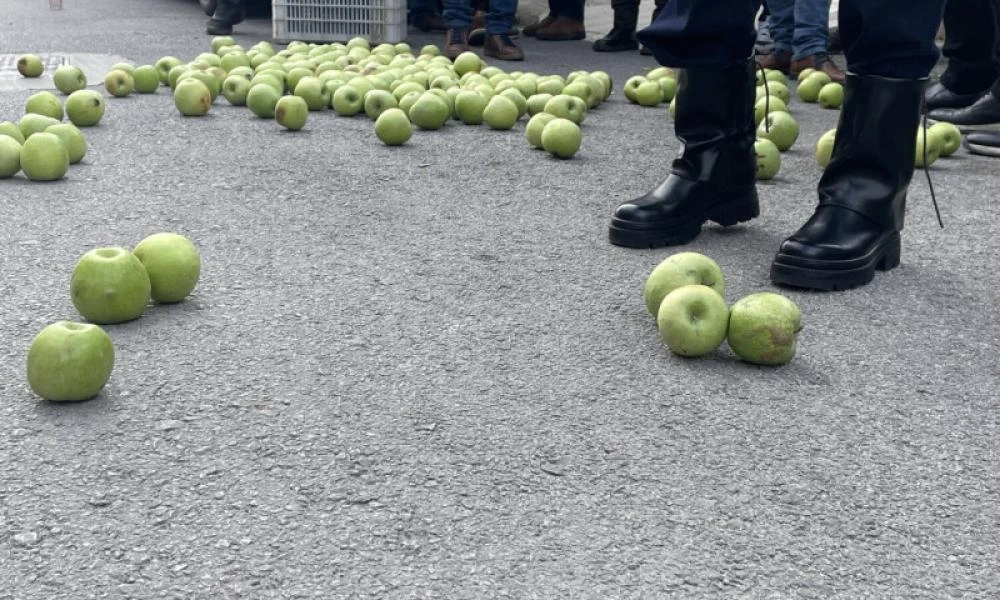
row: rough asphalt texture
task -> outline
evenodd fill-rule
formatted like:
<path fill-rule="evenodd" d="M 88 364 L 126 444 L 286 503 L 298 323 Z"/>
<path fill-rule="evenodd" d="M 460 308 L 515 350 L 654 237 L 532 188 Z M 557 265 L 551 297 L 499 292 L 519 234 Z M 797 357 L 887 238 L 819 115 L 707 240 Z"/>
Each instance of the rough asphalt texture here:
<path fill-rule="evenodd" d="M 522 123 L 508 133 L 450 123 L 442 132 L 420 132 L 402 149 L 379 144 L 367 119 L 313 113 L 305 130 L 292 134 L 220 99 L 208 118 L 181 118 L 167 93 L 110 100 L 104 122 L 86 132 L 91 154 L 59 184 L 0 181 L 0 330 L 0 598 L 14 600 L 116 598 L 545 598 L 990 598 L 1000 586 L 1000 454 L 998 450 L 998 162 L 960 152 L 930 169 L 947 228 L 938 230 L 923 174 L 911 186 L 902 266 L 859 290 L 828 294 L 783 291 L 801 306 L 805 321 L 798 357 L 783 369 L 741 364 L 725 346 L 709 359 L 685 360 L 668 354 L 641 299 L 644 277 L 673 250 L 637 251 L 609 246 L 605 231 L 614 206 L 656 185 L 677 148 L 666 110 L 628 106 L 619 90 L 627 77 L 653 65 L 646 56 L 594 54 L 588 44 L 527 41 L 524 65 L 501 66 L 544 73 L 607 69 L 619 91 L 584 123 L 584 147 L 574 160 L 560 162 L 526 146 Z M 162 229 L 187 233 L 202 249 L 204 272 L 195 296 L 179 306 L 154 306 L 135 323 L 107 327 L 119 351 L 113 378 L 100 398 L 73 406 L 45 403 L 31 394 L 23 374 L 27 346 L 36 332 L 53 320 L 78 318 L 68 295 L 69 274 L 80 254 L 99 245 L 130 245 Z M 147 64 L 168 53 L 188 60 L 210 46 L 194 0 L 66 0 L 66 10 L 51 13 L 44 2 L 6 2 L 0 18 L 0 52 L 101 52 Z M 726 272 L 729 302 L 754 291 L 773 290 L 766 273 L 777 244 L 811 214 L 819 172 L 811 148 L 838 113 L 793 102 L 804 133 L 775 180 L 761 185 L 762 217 L 727 231 L 711 226 L 687 249 L 711 255 Z M 270 21 L 257 18 L 237 28 L 246 46 L 270 36 Z M 0 92 L 0 120 L 20 118 L 25 94 Z M 437 36 L 414 35 L 412 43 L 441 42 Z"/>

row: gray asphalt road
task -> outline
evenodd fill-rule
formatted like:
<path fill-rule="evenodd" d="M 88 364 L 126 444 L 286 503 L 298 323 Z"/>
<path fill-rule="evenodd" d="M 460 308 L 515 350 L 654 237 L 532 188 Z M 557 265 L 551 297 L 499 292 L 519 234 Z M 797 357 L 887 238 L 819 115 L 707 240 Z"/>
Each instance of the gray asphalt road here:
<path fill-rule="evenodd" d="M 998 290 L 997 162 L 960 152 L 930 169 L 947 227 L 939 231 L 922 174 L 911 185 L 902 266 L 861 289 L 835 294 L 785 292 L 802 307 L 805 323 L 796 360 L 779 370 L 742 364 L 725 348 L 705 360 L 679 360 L 663 347 L 641 298 L 647 272 L 676 249 L 636 251 L 609 246 L 605 230 L 613 207 L 657 183 L 677 148 L 665 109 L 640 109 L 617 95 L 587 118 L 579 157 L 562 162 L 527 148 L 521 124 L 510 133 L 454 124 L 393 150 L 376 142 L 370 121 L 315 113 L 304 131 L 292 135 L 221 101 L 205 119 L 181 118 L 162 93 L 111 100 L 103 124 L 87 133 L 91 154 L 58 184 L 0 181 L 0 333 L 0 597 L 19 600 L 113 598 L 989 598 L 998 588 Z M 77 317 L 68 295 L 69 274 L 78 257 L 93 246 L 126 245 L 162 229 L 180 231 L 196 241 L 203 255 L 203 277 L 194 297 L 180 306 L 154 306 L 136 322 L 107 327 L 119 351 L 113 379 L 99 399 L 76 405 L 53 405 L 34 398 L 23 375 L 27 343 L 48 322 Z M 0 52 L 101 52 L 149 63 L 168 53 L 187 59 L 209 48 L 197 3 L 186 0 L 66 0 L 66 10 L 51 13 L 43 2 L 7 2 L 0 18 Z M 713 256 L 725 270 L 729 300 L 772 288 L 766 274 L 777 244 L 811 214 L 818 175 L 810 148 L 837 113 L 794 103 L 804 134 L 775 181 L 761 185 L 762 216 L 730 231 L 710 227 L 687 248 Z M 584 43 L 528 42 L 523 69 L 543 73 L 604 68 L 620 83 L 653 64 L 646 57 L 596 54 Z M 0 93 L 0 120 L 19 118 L 26 93 Z M 245 45 L 270 36 L 269 21 L 254 19 L 237 30 Z"/>

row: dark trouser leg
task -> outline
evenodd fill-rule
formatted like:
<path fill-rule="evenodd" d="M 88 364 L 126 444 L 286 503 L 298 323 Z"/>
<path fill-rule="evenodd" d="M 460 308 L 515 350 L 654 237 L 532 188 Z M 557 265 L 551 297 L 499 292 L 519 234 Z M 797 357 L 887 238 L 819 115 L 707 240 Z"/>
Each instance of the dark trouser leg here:
<path fill-rule="evenodd" d="M 944 24 L 946 35 L 943 53 L 948 60 L 948 65 L 940 80 L 947 89 L 957 94 L 967 94 L 980 93 L 989 87 L 1000 74 L 995 54 L 997 44 L 995 0 L 949 0 L 946 4 L 944 14 Z"/>
<path fill-rule="evenodd" d="M 752 55 L 756 34 L 754 23 L 758 2 L 754 0 L 670 0 L 651 25 L 638 32 L 638 40 L 650 49 L 660 64 L 675 67 L 728 67 L 741 64 Z"/>
<path fill-rule="evenodd" d="M 208 22 L 206 32 L 211 35 L 228 35 L 232 33 L 233 25 L 243 21 L 243 4 L 242 0 L 218 0 L 215 12 L 212 17 Z"/>
<path fill-rule="evenodd" d="M 832 159 L 818 185 L 819 203 L 812 217 L 796 233 L 782 243 L 771 269 L 771 278 L 776 284 L 823 290 L 845 289 L 869 283 L 877 270 L 890 270 L 899 264 L 906 194 L 914 166 L 916 138 L 925 79 L 938 57 L 934 39 L 944 0 L 842 0 L 840 6 L 840 28 L 849 70 Z"/>
<path fill-rule="evenodd" d="M 639 0 L 612 0 L 612 6 L 614 17 L 612 30 L 603 38 L 595 42 L 593 47 L 594 51 L 610 52 L 634 50 L 638 48 L 638 43 L 635 38 L 637 25 L 639 8 Z"/>
<path fill-rule="evenodd" d="M 584 16 L 584 0 L 550 0 L 551 11 L 559 16 L 570 20 L 583 22 Z"/>

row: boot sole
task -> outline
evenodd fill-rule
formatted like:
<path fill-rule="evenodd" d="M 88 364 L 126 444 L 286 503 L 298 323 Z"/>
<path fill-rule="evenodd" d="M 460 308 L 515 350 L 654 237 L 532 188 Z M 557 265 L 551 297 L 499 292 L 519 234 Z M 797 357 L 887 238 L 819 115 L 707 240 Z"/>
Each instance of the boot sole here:
<path fill-rule="evenodd" d="M 624 247 L 643 249 L 647 249 L 686 244 L 698 236 L 704 223 L 710 221 L 726 227 L 749 221 L 759 216 L 759 201 L 755 190 L 732 201 L 714 206 L 710 212 L 703 214 L 700 218 L 681 223 L 674 223 L 669 227 L 644 227 L 629 221 L 613 219 L 609 231 L 609 240 L 611 244 Z"/>
<path fill-rule="evenodd" d="M 773 283 L 784 286 L 823 291 L 837 291 L 850 289 L 870 283 L 874 278 L 876 271 L 887 271 L 899 266 L 901 255 L 901 243 L 898 231 L 888 238 L 863 259 L 860 265 L 854 266 L 858 261 L 850 261 L 851 266 L 847 268 L 837 261 L 812 261 L 812 266 L 790 264 L 789 260 L 802 260 L 778 253 L 771 267 L 770 276 Z"/>

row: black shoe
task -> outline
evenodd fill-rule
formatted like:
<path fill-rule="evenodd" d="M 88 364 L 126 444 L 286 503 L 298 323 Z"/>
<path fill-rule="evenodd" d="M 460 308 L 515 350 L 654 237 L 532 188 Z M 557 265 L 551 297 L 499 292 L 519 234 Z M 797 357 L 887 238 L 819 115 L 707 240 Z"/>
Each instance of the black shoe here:
<path fill-rule="evenodd" d="M 423 10 L 415 13 L 411 16 L 411 24 L 422 32 L 445 32 L 447 28 L 441 16 L 430 11 Z"/>
<path fill-rule="evenodd" d="M 971 105 L 982 95 L 982 91 L 969 94 L 960 94 L 953 92 L 947 88 L 941 83 L 937 82 L 927 88 L 924 96 L 926 107 L 928 111 L 935 110 L 941 108 L 963 108 Z"/>
<path fill-rule="evenodd" d="M 974 131 L 963 137 L 963 144 L 970 153 L 994 157 L 1000 157 L 1000 131 Z"/>
<path fill-rule="evenodd" d="M 923 94 L 924 80 L 906 80 L 848 74 L 833 155 L 818 185 L 819 204 L 813 215 L 797 232 L 782 243 L 771 267 L 771 280 L 778 285 L 819 290 L 842 290 L 869 283 L 877 270 L 889 270 L 900 264 L 900 235 L 903 225 L 907 188 L 913 172 L 917 130 Z"/>
<path fill-rule="evenodd" d="M 727 69 L 689 68 L 681 71 L 676 103 L 675 132 L 682 145 L 681 155 L 673 161 L 668 177 L 654 190 L 616 208 L 609 229 L 609 239 L 612 244 L 636 248 L 650 248 L 688 243 L 699 234 L 704 223 L 710 221 L 726 226 L 750 220 L 760 214 L 756 186 L 755 130 L 752 100 L 755 94 L 754 61 L 749 59 L 745 64 Z"/>
<path fill-rule="evenodd" d="M 927 116 L 931 121 L 944 121 L 952 123 L 963 131 L 975 129 L 1000 129 L 1000 101 L 989 90 L 980 96 L 974 103 L 964 108 L 945 109 L 945 108 L 930 111 Z"/>
<path fill-rule="evenodd" d="M 233 33 L 233 23 L 221 21 L 212 18 L 207 22 L 206 33 L 209 35 L 229 35 Z"/>
<path fill-rule="evenodd" d="M 593 45 L 593 50 L 599 52 L 612 52 L 633 51 L 638 49 L 639 45 L 634 31 L 627 31 L 613 28 L 606 36 L 595 41 Z"/>

